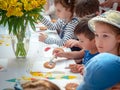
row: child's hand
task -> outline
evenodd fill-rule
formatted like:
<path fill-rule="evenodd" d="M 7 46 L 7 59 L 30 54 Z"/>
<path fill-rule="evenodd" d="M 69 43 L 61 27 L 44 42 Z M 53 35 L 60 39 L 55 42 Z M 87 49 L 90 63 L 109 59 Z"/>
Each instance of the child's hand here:
<path fill-rule="evenodd" d="M 79 71 L 82 76 L 84 72 L 84 65 L 83 64 L 79 64 L 77 65 L 78 71 Z"/>
<path fill-rule="evenodd" d="M 56 48 L 53 50 L 53 54 L 57 57 L 63 57 L 65 52 L 64 51 L 62 48 Z"/>
<path fill-rule="evenodd" d="M 76 89 L 78 85 L 77 83 L 68 83 L 67 85 L 66 83 L 65 89 L 68 90 L 76 90 Z"/>
<path fill-rule="evenodd" d="M 71 70 L 71 72 L 76 73 L 81 73 L 83 76 L 84 65 L 80 64 L 70 64 L 69 66 Z"/>
<path fill-rule="evenodd" d="M 46 34 L 40 33 L 39 37 L 39 41 L 44 42 L 45 40 L 48 36 Z"/>
<path fill-rule="evenodd" d="M 69 39 L 69 41 L 68 39 L 64 45 L 65 47 L 70 48 L 74 46 L 79 47 L 79 41 L 78 41 L 74 39 Z"/>
<path fill-rule="evenodd" d="M 71 72 L 75 73 L 79 73 L 78 69 L 77 68 L 77 64 L 70 64 L 69 67 Z"/>

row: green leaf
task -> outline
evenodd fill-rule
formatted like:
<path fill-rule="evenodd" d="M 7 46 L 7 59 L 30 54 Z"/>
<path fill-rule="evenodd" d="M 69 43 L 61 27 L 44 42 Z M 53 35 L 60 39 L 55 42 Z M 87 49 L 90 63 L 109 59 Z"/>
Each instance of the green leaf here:
<path fill-rule="evenodd" d="M 31 28 L 35 31 L 36 29 L 34 23 L 35 22 L 30 21 Z"/>

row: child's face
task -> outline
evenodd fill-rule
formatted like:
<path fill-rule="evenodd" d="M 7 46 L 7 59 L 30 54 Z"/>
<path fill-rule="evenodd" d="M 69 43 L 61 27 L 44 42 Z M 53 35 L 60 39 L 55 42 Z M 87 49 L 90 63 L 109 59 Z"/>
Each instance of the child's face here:
<path fill-rule="evenodd" d="M 72 14 L 69 9 L 67 9 L 64 7 L 59 3 L 55 5 L 56 9 L 56 14 L 58 17 L 58 18 L 62 19 L 66 19 L 70 17 Z"/>
<path fill-rule="evenodd" d="M 86 38 L 84 34 L 80 34 L 78 35 L 77 36 L 78 40 L 79 38 L 80 45 L 81 45 L 83 49 L 87 50 L 91 50 L 95 45 L 95 42 L 93 38 L 93 40 L 89 40 L 87 37 Z"/>
<path fill-rule="evenodd" d="M 115 54 L 117 53 L 118 41 L 116 35 L 113 31 L 112 28 L 111 29 L 108 25 L 100 23 L 95 23 L 95 39 L 97 48 L 99 52 L 107 52 Z"/>

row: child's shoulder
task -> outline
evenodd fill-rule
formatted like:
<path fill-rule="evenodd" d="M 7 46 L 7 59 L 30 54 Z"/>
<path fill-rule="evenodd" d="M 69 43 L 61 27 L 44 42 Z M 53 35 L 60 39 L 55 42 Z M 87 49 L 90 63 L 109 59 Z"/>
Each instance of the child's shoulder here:
<path fill-rule="evenodd" d="M 73 17 L 69 23 L 78 24 L 80 20 L 79 19 L 78 17 Z"/>
<path fill-rule="evenodd" d="M 80 21 L 78 17 L 74 17 L 70 20 L 73 21 L 78 21 L 79 22 Z"/>

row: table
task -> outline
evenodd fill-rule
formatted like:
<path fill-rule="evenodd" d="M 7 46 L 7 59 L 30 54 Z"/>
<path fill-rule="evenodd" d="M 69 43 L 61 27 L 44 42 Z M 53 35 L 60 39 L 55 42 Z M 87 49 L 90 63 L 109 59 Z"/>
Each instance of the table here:
<path fill-rule="evenodd" d="M 51 53 L 54 48 L 58 46 L 54 45 L 48 45 L 38 41 L 38 37 L 39 33 L 37 32 L 31 31 L 30 45 L 28 55 L 26 59 L 24 60 L 18 60 L 16 59 L 14 54 L 12 48 L 10 37 L 8 34 L 4 33 L 0 34 L 0 40 L 4 40 L 4 44 L 1 44 L 0 47 L 0 65 L 3 65 L 4 67 L 4 69 L 0 71 L 0 90 L 5 90 L 7 88 L 13 88 L 15 83 L 14 81 L 17 79 L 21 79 L 21 81 L 25 81 L 30 79 L 32 78 L 43 79 L 47 79 L 56 84 L 62 89 L 60 90 L 65 90 L 65 85 L 69 82 L 75 82 L 79 84 L 82 80 L 82 75 L 78 74 L 71 73 L 69 70 L 70 69 L 65 69 L 69 64 L 74 63 L 75 63 L 74 60 L 63 60 L 63 57 L 61 60 L 61 58 L 56 59 L 56 62 L 57 64 L 55 68 L 56 69 L 48 70 L 46 69 L 42 66 L 45 61 L 49 60 L 52 54 Z M 42 72 L 43 75 L 44 73 L 44 77 L 31 75 L 30 72 L 31 71 L 35 73 L 36 72 Z M 55 32 L 50 32 L 49 30 L 45 32 L 43 32 L 50 35 L 55 38 L 58 37 L 56 33 L 55 35 Z M 47 47 L 48 47 L 52 48 L 47 52 L 46 52 L 43 50 Z M 63 76 L 73 76 L 74 79 L 68 79 Z M 55 77 L 54 79 L 49 79 L 46 77 L 51 77 L 51 75 Z M 58 59 L 60 60 L 58 61 L 57 61 Z"/>

